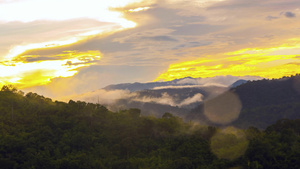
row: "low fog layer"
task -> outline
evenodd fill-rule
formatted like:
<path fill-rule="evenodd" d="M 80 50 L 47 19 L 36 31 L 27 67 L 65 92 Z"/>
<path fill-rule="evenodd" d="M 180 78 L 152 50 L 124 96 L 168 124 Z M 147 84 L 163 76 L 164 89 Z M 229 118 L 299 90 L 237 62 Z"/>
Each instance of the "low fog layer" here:
<path fill-rule="evenodd" d="M 84 93 L 80 95 L 74 95 L 63 98 L 62 100 L 67 101 L 71 99 L 77 101 L 77 100 L 101 104 L 106 106 L 112 110 L 117 110 L 131 108 L 138 108 L 142 110 L 142 113 L 149 114 L 149 112 L 155 112 L 154 109 L 156 110 L 163 111 L 158 113 L 159 115 L 165 111 L 177 114 L 186 110 L 189 110 L 195 107 L 205 100 L 218 96 L 228 90 L 232 84 L 239 80 L 255 80 L 260 78 L 247 76 L 246 77 L 224 76 L 216 76 L 218 77 L 206 78 L 189 78 L 191 77 L 164 82 L 138 83 L 132 83 L 111 85 L 95 91 Z"/>

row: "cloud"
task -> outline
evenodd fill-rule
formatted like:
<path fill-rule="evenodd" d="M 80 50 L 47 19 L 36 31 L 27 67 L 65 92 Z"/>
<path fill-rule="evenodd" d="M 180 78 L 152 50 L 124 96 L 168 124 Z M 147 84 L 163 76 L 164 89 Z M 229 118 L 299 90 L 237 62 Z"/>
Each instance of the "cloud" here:
<path fill-rule="evenodd" d="M 100 1 L 88 0 L 82 1 L 58 0 L 44 1 L 42 2 L 38 0 L 27 0 L 25 1 L 15 1 L 8 4 L 4 4 L 0 5 L 0 20 L 9 22 L 13 21 L 30 22 L 41 20 L 57 20 L 61 21 L 82 18 L 90 18 L 101 21 L 118 23 L 125 27 L 133 23 L 120 17 L 119 13 L 109 10 L 110 7 L 124 6 L 129 3 L 136 2 L 136 0 L 124 0 L 120 2 L 110 1 Z M 70 4 L 72 4 L 72 8 L 69 8 Z"/>
<path fill-rule="evenodd" d="M 63 100 L 67 100 L 73 98 L 80 100 L 89 102 L 105 104 L 110 105 L 116 103 L 117 100 L 121 99 L 125 99 L 129 102 L 133 101 L 145 103 L 151 103 L 151 102 L 159 104 L 182 107 L 187 106 L 194 103 L 202 102 L 204 98 L 202 92 L 205 92 L 206 98 L 211 98 L 228 90 L 228 85 L 223 84 L 228 84 L 230 85 L 237 80 L 242 79 L 256 79 L 259 77 L 251 77 L 247 76 L 243 77 L 237 77 L 227 76 L 221 77 L 220 77 L 197 79 L 194 80 L 195 84 L 191 84 L 183 83 L 185 79 L 187 80 L 191 80 L 191 78 L 186 78 L 178 81 L 168 82 L 169 86 L 159 86 L 159 83 L 155 83 L 155 88 L 151 89 L 151 86 L 147 91 L 130 92 L 126 89 L 104 90 L 105 89 L 96 90 L 93 92 L 88 92 L 90 90 L 86 89 L 87 92 L 82 92 L 85 94 L 73 94 L 67 98 L 63 98 Z M 72 91 L 75 87 L 77 92 L 82 85 L 85 88 L 87 86 L 84 81 L 90 81 L 94 77 L 98 77 L 102 74 L 89 74 L 84 78 L 80 77 L 76 82 L 73 78 L 68 81 L 57 81 L 60 82 L 57 86 L 53 86 L 57 93 L 63 93 L 63 95 L 66 95 L 66 90 Z M 173 89 L 189 89 L 194 88 L 196 92 L 192 95 L 189 92 L 187 95 L 185 92 L 192 90 L 181 90 L 178 94 L 178 91 L 171 90 L 171 92 L 158 91 L 156 90 Z M 94 81 L 94 86 L 89 86 L 92 88 L 97 87 L 98 81 L 97 79 L 93 79 Z M 65 86 L 65 88 L 60 88 L 61 92 L 56 89 L 59 86 Z M 161 85 L 167 84 L 164 81 Z M 103 78 L 103 77 L 99 79 L 99 83 Z M 150 86 L 146 82 L 145 86 Z M 181 91 L 186 94 L 180 94 Z M 107 101 L 104 100 L 108 97 Z M 83 81 L 79 82 L 82 79 Z"/>
<path fill-rule="evenodd" d="M 16 87 L 20 88 L 33 87 L 31 86 L 44 85 L 50 83 L 52 78 L 63 77 L 68 77 L 72 76 L 77 73 L 79 68 L 85 67 L 94 64 L 99 61 L 101 57 L 101 53 L 98 51 L 86 51 L 82 52 L 74 51 L 66 51 L 66 52 L 56 56 L 48 56 L 44 57 L 36 56 L 19 56 L 12 59 L 0 62 L 0 84 L 10 83 L 14 83 Z"/>
<path fill-rule="evenodd" d="M 163 66 L 173 63 L 179 60 L 189 60 L 214 54 L 240 46 L 247 46 L 249 41 L 256 44 L 266 44 L 267 39 L 261 40 L 261 36 L 272 33 L 272 31 L 277 32 L 277 27 L 269 24 L 263 28 L 257 21 L 261 19 L 251 14 L 259 8 L 260 14 L 271 17 L 278 5 L 267 2 L 262 2 L 256 3 L 248 1 L 238 1 L 234 0 L 226 1 L 184 1 L 156 1 L 146 2 L 149 7 L 146 11 L 132 12 L 125 12 L 131 9 L 136 9 L 141 7 L 142 3 L 117 9 L 116 11 L 123 12 L 125 18 L 139 24 L 134 28 L 102 37 L 90 38 L 89 40 L 60 50 L 100 50 L 104 55 L 103 60 L 105 64 L 139 64 L 152 65 L 159 64 Z M 26 54 L 35 54 L 36 50 Z M 244 10 L 234 10 L 231 8 L 242 9 Z M 52 53 L 52 50 L 47 51 Z"/>
<path fill-rule="evenodd" d="M 203 101 L 203 95 L 200 93 L 195 94 L 194 96 L 190 97 L 187 98 L 182 101 L 178 102 L 176 98 L 174 98 L 167 93 L 166 92 L 161 94 L 161 97 L 146 97 L 148 96 L 142 97 L 136 97 L 132 99 L 132 100 L 140 102 L 152 102 L 165 105 L 176 106 L 180 107 L 189 105 L 190 104 Z"/>
<path fill-rule="evenodd" d="M 284 16 L 288 18 L 292 18 L 296 17 L 296 14 L 292 12 L 288 12 L 290 11 L 286 12 L 285 11 Z"/>
<path fill-rule="evenodd" d="M 187 85 L 188 88 L 190 86 L 199 87 L 215 86 L 222 87 L 228 87 L 235 82 L 242 79 L 245 80 L 256 80 L 261 79 L 261 77 L 255 76 L 232 76 L 228 75 L 226 76 L 219 76 L 203 78 L 185 78 L 181 80 L 177 81 L 177 84 L 183 84 L 181 85 L 188 84 L 194 84 L 192 85 Z M 176 85 L 175 87 L 177 87 Z"/>
<path fill-rule="evenodd" d="M 101 31 L 111 29 L 116 29 L 121 28 L 115 24 L 96 21 L 89 19 L 76 19 L 62 22 L 56 21 L 37 21 L 28 23 L 16 22 L 12 22 L 6 23 L 0 21 L 0 59 L 7 58 L 12 58 L 17 56 L 28 50 L 36 49 L 34 53 L 29 55 L 36 55 L 41 53 L 36 51 L 38 48 L 53 47 L 60 44 L 65 43 L 71 42 L 82 39 L 83 34 L 95 30 Z M 60 53 L 64 51 L 60 51 L 56 53 Z M 54 53 L 48 53 L 52 55 Z"/>
<path fill-rule="evenodd" d="M 191 42 L 180 44 L 173 48 L 174 50 L 178 50 L 182 49 L 191 48 L 203 47 L 208 46 L 212 44 L 212 42 L 204 41 L 200 42 Z M 180 53 L 179 53 L 180 55 L 182 54 Z"/>
<path fill-rule="evenodd" d="M 223 54 L 223 56 L 227 54 L 227 57 L 212 59 L 211 57 L 207 59 L 203 58 L 191 61 L 188 61 L 170 65 L 169 70 L 161 75 L 155 80 L 170 80 L 182 78 L 189 76 L 192 77 L 211 77 L 223 75 L 241 76 L 245 75 L 266 77 L 269 78 L 279 78 L 283 76 L 289 75 L 293 75 L 299 70 L 294 68 L 288 71 L 285 64 L 291 62 L 291 60 L 296 59 L 299 54 L 299 41 L 294 38 L 279 46 L 270 48 L 249 48 L 243 49 L 236 51 Z M 281 67 L 282 71 L 279 71 L 275 69 Z M 277 61 L 281 61 L 280 63 Z"/>
<path fill-rule="evenodd" d="M 21 1 L 19 0 L 0 0 L 0 3 L 10 3 L 18 1 Z"/>
<path fill-rule="evenodd" d="M 205 34 L 214 33 L 212 32 L 217 32 L 219 30 L 224 29 L 224 26 L 217 25 L 201 24 L 188 24 L 177 27 L 176 27 L 174 32 L 172 33 L 176 35 L 194 36 L 199 36 Z"/>
<path fill-rule="evenodd" d="M 145 102 L 154 102 L 160 104 L 168 105 L 172 106 L 176 106 L 176 104 L 171 96 L 167 93 L 162 93 L 161 97 L 149 97 L 135 98 L 134 101 Z"/>
<path fill-rule="evenodd" d="M 110 65 L 92 65 L 88 67 L 84 67 L 79 69 L 78 73 L 71 77 L 58 77 L 54 78 L 49 82 L 45 85 L 40 85 L 31 87 L 23 88 L 22 91 L 27 92 L 33 91 L 45 96 L 48 97 L 59 100 L 64 96 L 77 95 L 91 91 L 95 91 L 108 85 L 121 83 L 138 82 L 143 82 L 147 81 L 149 77 L 154 79 L 158 74 L 152 70 L 158 70 L 162 71 L 164 67 L 154 66 L 143 67 L 141 66 L 132 66 Z"/>
<path fill-rule="evenodd" d="M 206 84 L 204 85 L 192 85 L 176 86 L 162 86 L 153 88 L 153 90 L 157 90 L 168 89 L 179 89 L 192 88 L 196 88 L 209 87 L 213 86 L 224 87 L 224 88 L 229 87 L 224 85 L 218 84 Z"/>
<path fill-rule="evenodd" d="M 266 19 L 267 20 L 271 21 L 275 19 L 278 19 L 280 17 L 271 16 L 267 16 Z"/>
<path fill-rule="evenodd" d="M 178 83 L 176 84 L 195 84 L 195 85 L 199 84 L 198 81 L 198 79 L 189 78 L 185 78 L 176 82 Z"/>
<path fill-rule="evenodd" d="M 106 64 L 113 64 L 117 63 L 122 64 L 142 64 L 139 60 L 141 57 L 150 62 L 147 64 L 157 65 L 157 63 L 164 65 L 184 56 L 175 55 L 179 52 L 173 49 L 183 50 L 195 47 L 208 46 L 211 42 L 209 41 L 204 43 L 201 36 L 209 32 L 215 31 L 215 26 L 218 31 L 222 27 L 215 25 L 197 23 L 203 21 L 203 17 L 185 16 L 178 15 L 178 10 L 170 8 L 167 6 L 153 6 L 146 11 L 143 11 L 135 13 L 124 13 L 124 16 L 129 20 L 139 23 L 139 24 L 136 28 L 127 30 L 108 36 L 92 38 L 82 43 L 62 49 L 60 50 L 99 50 L 109 58 L 106 61 L 106 57 L 103 58 Z M 191 34 L 196 35 L 192 38 L 187 36 Z M 29 53 L 29 55 L 37 52 L 38 51 L 33 51 Z M 137 53 L 141 53 L 138 55 L 132 55 Z M 191 32 L 188 34 L 183 32 Z M 193 39 L 193 42 L 188 41 Z M 140 20 L 136 18 L 143 18 Z M 183 21 L 187 23 L 182 23 Z"/>
<path fill-rule="evenodd" d="M 103 105 L 112 106 L 116 106 L 113 104 L 116 104 L 118 100 L 123 99 L 124 99 L 130 102 L 130 101 L 134 101 L 146 103 L 150 103 L 151 102 L 164 105 L 175 106 L 181 107 L 190 105 L 191 104 L 203 101 L 203 95 L 200 93 L 196 93 L 194 96 L 185 98 L 184 100 L 178 102 L 178 99 L 169 95 L 168 93 L 162 93 L 160 97 L 150 97 L 146 96 L 142 97 L 137 93 L 135 92 L 131 92 L 128 90 L 108 90 L 100 89 L 92 92 L 88 92 L 80 95 L 72 95 L 64 97 L 63 97 L 59 100 L 68 102 L 69 100 L 82 101 L 94 103 L 98 103 Z"/>
<path fill-rule="evenodd" d="M 178 106 L 180 107 L 188 105 L 193 103 L 200 102 L 203 100 L 203 95 L 200 93 L 195 94 L 193 97 L 191 97 L 187 98 L 181 102 Z"/>
<path fill-rule="evenodd" d="M 201 84 L 207 86 L 215 84 L 217 87 L 217 85 L 221 86 L 223 85 L 228 87 L 229 86 L 235 82 L 241 79 L 246 80 L 257 80 L 262 78 L 258 76 L 235 76 L 227 75 L 225 76 L 217 76 L 209 78 L 201 78 L 197 79 L 199 84 Z"/>
<path fill-rule="evenodd" d="M 135 93 L 130 93 L 130 91 L 128 90 L 113 90 L 107 91 L 103 89 L 102 89 L 91 92 L 85 93 L 81 95 L 77 95 L 69 96 L 62 98 L 61 100 L 65 101 L 72 100 L 84 101 L 93 103 L 97 103 L 105 105 L 110 105 L 114 104 L 117 100 L 122 99 L 128 99 L 136 95 Z"/>
<path fill-rule="evenodd" d="M 300 59 L 300 56 L 297 56 L 294 58 L 299 59 Z"/>
<path fill-rule="evenodd" d="M 55 55 L 20 55 L 13 58 L 12 58 L 11 62 L 15 62 L 16 63 L 20 62 L 24 63 L 37 62 L 45 61 L 64 60 L 69 60 L 76 59 L 78 62 L 83 63 L 88 63 L 91 61 L 99 61 L 100 57 L 102 54 L 98 51 L 63 51 L 63 53 Z"/>
<path fill-rule="evenodd" d="M 148 39 L 158 41 L 177 41 L 177 40 L 172 38 L 169 36 L 154 36 L 152 37 L 144 37 L 144 39 Z"/>
<path fill-rule="evenodd" d="M 88 69 L 69 69 L 74 81 L 82 86 L 74 85 L 72 89 L 83 92 L 84 84 L 79 81 L 87 82 L 86 88 L 93 86 L 93 91 L 97 89 L 93 83 L 97 82 L 100 86 L 105 84 L 137 81 L 142 82 L 162 79 L 167 80 L 189 76 L 196 77 L 209 77 L 229 74 L 239 76 L 247 75 L 271 77 L 291 74 L 298 70 L 294 67 L 289 71 L 282 65 L 294 61 L 294 53 L 299 56 L 299 45 L 290 43 L 289 39 L 296 37 L 299 26 L 297 20 L 295 6 L 300 6 L 300 1 L 294 0 L 285 1 L 281 0 L 251 1 L 229 0 L 196 0 L 186 1 L 178 0 L 148 1 L 138 2 L 125 6 L 130 1 L 100 1 L 103 5 L 95 5 L 97 1 L 49 1 L 45 3 L 34 0 L 29 0 L 20 4 L 25 4 L 20 11 L 15 12 L 18 8 L 13 0 L 6 10 L 1 5 L 0 26 L 0 57 L 8 56 L 9 61 L 5 60 L 1 61 L 4 66 L 2 70 L 9 73 L 14 71 L 18 72 L 25 67 L 6 67 L 15 64 L 12 60 L 19 63 L 35 64 L 39 62 L 48 62 L 40 65 L 49 68 L 54 63 L 60 67 L 78 66 L 84 64 Z M 102 53 L 100 62 L 82 57 L 75 60 L 64 60 L 65 51 L 78 51 L 76 52 L 97 51 Z M 47 71 L 40 71 L 46 81 L 52 84 L 67 80 L 56 75 L 51 77 Z M 44 9 L 47 14 L 35 15 L 23 11 L 29 9 L 28 4 L 36 2 L 33 6 L 39 10 Z M 119 29 L 125 27 L 125 20 L 135 22 L 137 26 L 130 29 Z M 294 15 L 295 22 L 287 22 L 284 14 L 290 16 Z M 284 11 L 293 11 L 281 14 L 281 18 L 275 19 L 284 5 Z M 63 8 L 67 2 L 74 4 L 74 8 Z M 97 77 L 87 78 L 81 75 L 89 76 L 89 72 L 92 75 L 101 75 L 101 79 Z M 289 48 L 282 50 L 283 44 L 298 48 Z M 20 76 L 14 76 L 11 80 L 17 82 Z M 277 74 L 273 72 L 276 68 L 283 68 Z M 58 16 L 53 11 L 55 4 L 61 4 L 56 6 Z M 139 68 L 127 68 L 138 65 Z M 53 62 L 62 59 L 64 62 Z M 108 6 L 112 7 L 108 14 Z M 262 38 L 271 35 L 271 38 Z M 94 67 L 89 67 L 96 64 L 100 64 Z M 277 20 L 273 22 L 267 20 Z M 34 12 L 40 11 L 30 10 Z"/>

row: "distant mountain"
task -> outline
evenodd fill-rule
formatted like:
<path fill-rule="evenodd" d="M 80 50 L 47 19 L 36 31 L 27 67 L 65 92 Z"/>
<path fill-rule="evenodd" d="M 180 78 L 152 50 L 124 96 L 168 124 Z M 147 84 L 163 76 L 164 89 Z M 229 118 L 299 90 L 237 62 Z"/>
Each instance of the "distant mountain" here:
<path fill-rule="evenodd" d="M 143 115 L 152 115 L 160 117 L 166 112 L 169 112 L 176 115 L 183 116 L 202 102 L 207 99 L 212 98 L 228 90 L 230 85 L 234 84 L 243 79 L 251 80 L 255 79 L 259 79 L 259 77 L 253 77 L 247 76 L 243 77 L 227 76 L 215 76 L 217 77 L 205 78 L 193 78 L 189 77 L 163 82 L 135 83 L 129 83 L 110 85 L 98 90 L 80 95 L 76 96 L 72 96 L 72 99 L 104 104 L 111 110 L 116 111 L 123 109 L 133 108 L 137 108 L 141 109 Z"/>
<path fill-rule="evenodd" d="M 228 90 L 228 87 L 210 86 L 205 87 L 197 87 L 193 88 L 189 87 L 185 88 L 175 88 L 155 89 L 151 89 L 133 92 L 131 93 L 132 97 L 116 100 L 115 103 L 108 106 L 110 110 L 116 111 L 119 109 L 137 108 L 141 109 L 143 115 L 153 115 L 157 117 L 161 117 L 165 112 L 168 112 L 178 116 L 183 116 L 187 113 L 193 108 L 199 105 L 202 101 L 207 99 L 212 98 Z"/>
<path fill-rule="evenodd" d="M 233 76 L 227 75 L 229 76 L 220 76 L 204 78 L 195 78 L 189 77 L 178 79 L 173 80 L 171 81 L 159 82 L 139 83 L 127 83 L 110 85 L 103 88 L 105 90 L 128 90 L 131 92 L 139 91 L 149 89 L 166 88 L 188 86 L 192 87 L 192 86 L 196 87 L 203 86 L 220 86 L 227 87 L 233 84 L 237 85 L 238 84 L 242 84 L 243 82 L 247 82 L 247 80 L 256 80 L 261 79 L 260 77 L 252 76 L 245 76 L 241 77 Z"/>
<path fill-rule="evenodd" d="M 130 90 L 128 91 L 133 92 L 147 89 L 151 89 L 157 87 L 171 85 L 173 85 L 169 83 L 171 82 L 157 82 L 145 83 L 141 83 L 135 82 L 137 83 L 127 83 L 111 85 L 105 87 L 102 89 L 109 90 Z"/>
<path fill-rule="evenodd" d="M 230 88 L 234 88 L 248 82 L 249 81 L 245 80 L 241 79 L 242 80 L 239 80 L 230 85 Z"/>
<path fill-rule="evenodd" d="M 196 119 L 204 123 L 223 125 L 233 125 L 237 127 L 246 128 L 250 126 L 254 126 L 260 128 L 264 128 L 269 125 L 274 123 L 278 120 L 283 118 L 292 119 L 300 118 L 300 75 L 296 75 L 298 76 L 286 77 L 279 79 L 268 80 L 266 79 L 248 82 L 231 89 L 228 91 L 212 99 L 207 100 L 191 111 L 186 117 L 188 119 Z M 219 118 L 223 118 L 223 124 L 220 120 Z M 214 105 L 214 108 L 211 108 L 210 105 Z M 236 114 L 232 113 L 234 112 L 239 112 Z M 231 120 L 226 121 L 226 118 Z"/>
<path fill-rule="evenodd" d="M 186 78 L 172 80 L 172 81 L 161 82 L 157 82 L 139 83 L 138 82 L 132 83 L 126 83 L 110 85 L 103 88 L 103 89 L 108 90 L 128 90 L 131 92 L 139 91 L 149 89 L 153 89 L 157 87 L 174 86 L 181 86 L 192 85 L 196 85 L 196 81 L 197 80 L 190 77 L 186 77 Z M 195 80 L 195 81 L 194 83 L 190 82 L 191 83 L 179 83 L 183 80 L 187 80 L 185 79 L 191 79 Z M 201 79 L 200 77 L 199 79 Z"/>

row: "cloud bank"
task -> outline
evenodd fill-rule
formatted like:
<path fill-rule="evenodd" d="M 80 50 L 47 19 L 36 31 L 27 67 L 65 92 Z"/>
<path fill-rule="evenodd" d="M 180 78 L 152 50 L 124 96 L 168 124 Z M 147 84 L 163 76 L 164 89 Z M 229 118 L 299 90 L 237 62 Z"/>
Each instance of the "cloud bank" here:
<path fill-rule="evenodd" d="M 165 92 L 166 93 L 162 93 L 161 97 L 138 97 L 133 99 L 133 101 L 143 102 L 147 103 L 147 102 L 151 103 L 152 102 L 160 104 L 173 106 L 176 107 L 176 106 L 180 107 L 190 105 L 190 104 L 199 102 L 203 101 L 203 95 L 200 93 L 198 93 L 191 97 L 189 97 L 180 102 L 176 101 L 176 98 L 174 98 L 167 93 Z"/>
<path fill-rule="evenodd" d="M 137 95 L 134 93 L 130 93 L 130 91 L 126 90 L 117 90 L 109 91 L 102 89 L 100 90 L 99 90 L 78 95 L 68 96 L 61 99 L 64 101 L 73 100 L 84 101 L 94 103 L 98 103 L 104 105 L 110 105 L 114 104 L 117 100 L 122 99 L 128 99 Z"/>
<path fill-rule="evenodd" d="M 187 106 L 191 104 L 196 103 L 203 101 L 203 96 L 200 92 L 191 97 L 186 98 L 183 100 L 178 102 L 178 99 L 175 98 L 171 96 L 167 93 L 162 93 L 160 97 L 153 97 L 147 96 L 141 97 L 138 93 L 127 91 L 129 90 L 106 90 L 102 89 L 95 91 L 86 93 L 79 95 L 74 95 L 61 98 L 62 101 L 66 101 L 66 102 L 70 100 L 80 101 L 84 101 L 94 103 L 98 103 L 104 105 L 110 106 L 114 106 L 117 102 L 119 100 L 124 99 L 130 101 L 140 102 L 147 103 L 155 103 L 159 104 L 172 106 L 177 107 Z"/>
<path fill-rule="evenodd" d="M 208 78 L 199 78 L 195 79 L 191 78 L 186 78 L 172 81 L 168 82 L 144 83 L 120 84 L 91 92 L 86 92 L 83 94 L 77 95 L 73 95 L 63 98 L 64 101 L 68 101 L 70 99 L 80 100 L 88 102 L 98 103 L 110 106 L 114 106 L 119 104 L 118 100 L 125 100 L 129 103 L 133 102 L 150 103 L 154 103 L 163 105 L 167 105 L 175 107 L 182 107 L 189 106 L 192 104 L 199 103 L 206 99 L 214 97 L 228 90 L 230 85 L 236 81 L 241 79 L 248 80 L 256 80 L 261 78 L 257 77 L 253 77 L 247 76 L 243 77 L 223 76 Z M 130 89 L 135 86 L 141 88 L 140 90 L 132 90 L 135 92 L 130 92 L 129 88 Z"/>

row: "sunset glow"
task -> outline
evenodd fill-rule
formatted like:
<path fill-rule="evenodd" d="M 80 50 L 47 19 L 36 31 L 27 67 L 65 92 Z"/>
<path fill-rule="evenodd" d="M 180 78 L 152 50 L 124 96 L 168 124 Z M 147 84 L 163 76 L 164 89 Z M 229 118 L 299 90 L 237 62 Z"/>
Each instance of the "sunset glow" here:
<path fill-rule="evenodd" d="M 9 84 L 13 84 L 19 88 L 24 88 L 39 85 L 45 85 L 51 82 L 51 79 L 58 77 L 70 77 L 76 74 L 79 68 L 92 65 L 98 62 L 101 55 L 99 51 L 64 51 L 64 53 L 54 56 L 49 55 L 44 61 L 39 55 L 33 56 L 21 55 L 27 51 L 35 49 L 51 49 L 68 45 L 74 44 L 97 35 L 107 32 L 108 30 L 93 30 L 79 34 L 76 34 L 72 37 L 64 37 L 60 40 L 54 41 L 48 41 L 40 43 L 31 43 L 14 46 L 9 50 L 8 54 L 3 57 L 4 59 L 0 61 L 0 85 Z M 67 20 L 81 17 L 94 18 L 99 21 L 112 22 L 119 24 L 122 28 L 114 30 L 109 30 L 111 32 L 121 31 L 122 30 L 135 27 L 136 23 L 122 18 L 122 14 L 119 12 L 113 12 L 108 8 L 123 6 L 134 1 L 128 0 L 117 3 L 113 2 L 99 2 L 102 10 L 99 10 L 99 6 L 91 6 L 87 8 L 84 8 L 88 3 L 81 1 L 72 2 L 67 0 L 61 1 L 50 1 L 44 2 L 33 0 L 27 0 L 29 1 L 9 2 L 0 5 L 0 21 L 11 22 L 19 21 L 22 22 L 32 22 L 36 20 Z M 67 12 L 61 7 L 68 6 L 69 3 L 74 4 L 71 11 Z M 35 11 L 37 9 L 28 9 L 37 6 L 43 7 Z M 48 11 L 56 8 L 55 13 Z M 95 11 L 99 11 L 102 13 L 95 13 Z M 101 15 L 110 17 L 100 17 Z M 43 14 L 38 16 L 36 13 Z M 17 10 L 19 11 L 17 13 L 13 12 Z M 143 8 L 140 10 L 144 10 L 147 8 Z M 85 15 L 77 15 L 82 13 Z M 27 60 L 35 60 L 31 62 Z M 82 11 L 83 8 L 86 11 Z"/>
<path fill-rule="evenodd" d="M 162 168 L 166 169 L 187 168 L 228 168 L 232 169 L 251 168 L 300 168 L 300 76 L 300 0 L 0 0 L 0 106 L 1 146 L 0 168 L 141 168 Z"/>
<path fill-rule="evenodd" d="M 128 10 L 130 12 L 137 12 L 146 10 L 150 8 L 151 7 L 141 7 L 137 8 Z"/>
<path fill-rule="evenodd" d="M 70 51 L 66 51 L 66 52 L 57 56 L 51 56 L 55 59 L 49 60 L 35 56 L 23 56 L 18 58 L 14 58 L 11 60 L 7 60 L 1 63 L 0 68 L 0 85 L 9 84 L 13 84 L 17 87 L 22 88 L 29 87 L 37 85 L 44 85 L 49 83 L 53 78 L 60 77 L 68 77 L 72 76 L 77 73 L 79 68 L 85 67 L 94 64 L 99 60 L 101 55 L 99 51 L 88 51 L 84 52 Z M 35 60 L 34 62 L 30 60 Z M 57 60 L 54 58 L 57 57 Z M 5 64 L 9 63 L 10 65 Z"/>
<path fill-rule="evenodd" d="M 279 77 L 294 75 L 300 72 L 299 63 L 300 65 L 300 59 L 298 54 L 300 47 L 300 43 L 298 44 L 294 44 L 291 46 L 283 45 L 278 47 L 266 48 L 249 48 L 218 55 L 216 56 L 211 56 L 197 60 L 184 62 L 180 63 L 172 64 L 166 72 L 161 74 L 155 81 L 164 80 L 172 80 L 186 77 L 188 76 L 197 78 L 198 77 L 209 77 L 226 75 L 239 76 L 243 76 L 247 75 L 254 76 L 258 76 L 266 78 L 281 78 Z M 291 53 L 291 55 L 283 55 L 280 53 Z M 227 57 L 222 57 L 224 55 Z"/>

